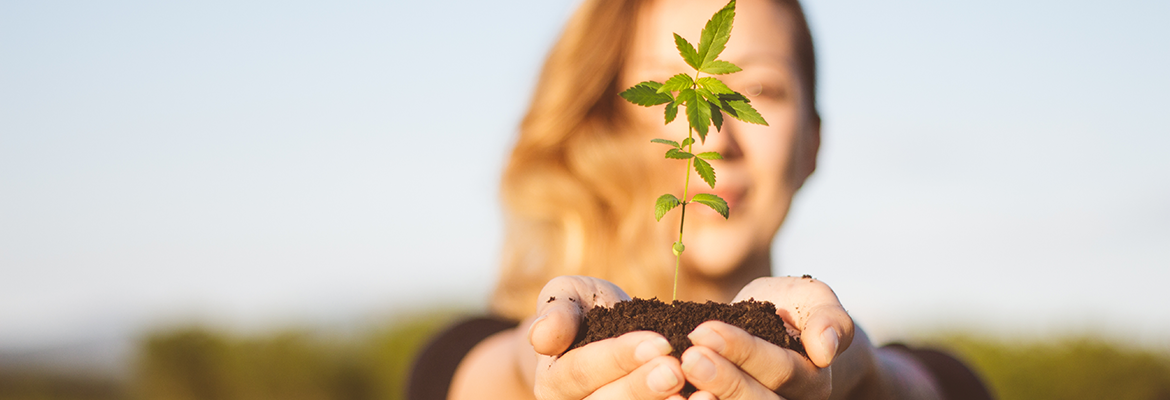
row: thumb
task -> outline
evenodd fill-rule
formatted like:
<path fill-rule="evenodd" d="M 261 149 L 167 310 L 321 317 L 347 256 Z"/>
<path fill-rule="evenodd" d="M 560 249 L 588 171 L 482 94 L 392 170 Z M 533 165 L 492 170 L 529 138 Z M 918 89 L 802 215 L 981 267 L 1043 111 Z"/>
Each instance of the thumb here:
<path fill-rule="evenodd" d="M 582 310 L 569 302 L 567 298 L 563 300 L 559 299 L 554 300 L 552 305 L 546 308 L 544 313 L 536 318 L 529 327 L 528 339 L 536 352 L 545 355 L 558 355 L 567 350 L 575 338 L 580 322 L 584 315 Z"/>
<path fill-rule="evenodd" d="M 589 310 L 596 306 L 612 306 L 615 302 L 630 299 L 620 288 L 605 280 L 581 276 L 561 276 L 549 281 L 542 290 L 537 300 L 537 317 L 529 327 L 528 338 L 536 352 L 545 355 L 557 355 L 566 351 L 575 339 L 581 321 Z"/>

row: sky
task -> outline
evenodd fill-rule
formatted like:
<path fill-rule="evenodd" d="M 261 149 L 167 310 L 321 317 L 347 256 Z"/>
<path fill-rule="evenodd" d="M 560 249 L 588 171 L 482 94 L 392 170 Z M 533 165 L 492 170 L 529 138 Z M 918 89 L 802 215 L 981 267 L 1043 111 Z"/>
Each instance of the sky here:
<path fill-rule="evenodd" d="M 577 1 L 296 2 L 292 1 L 165 3 L 141 1 L 75 2 L 8 1 L 0 8 L 0 349 L 38 349 L 104 338 L 127 338 L 163 326 L 195 322 L 251 331 L 307 324 L 327 325 L 439 306 L 481 307 L 493 283 L 502 230 L 497 191 L 499 173 L 545 54 Z M 1011 336 L 1081 332 L 1107 335 L 1143 346 L 1170 349 L 1170 170 L 1170 30 L 1167 2 L 1010 1 L 962 2 L 809 0 L 804 2 L 817 46 L 823 138 L 818 170 L 799 195 L 775 245 L 777 275 L 811 274 L 829 283 L 858 322 L 880 342 L 949 328 Z"/>

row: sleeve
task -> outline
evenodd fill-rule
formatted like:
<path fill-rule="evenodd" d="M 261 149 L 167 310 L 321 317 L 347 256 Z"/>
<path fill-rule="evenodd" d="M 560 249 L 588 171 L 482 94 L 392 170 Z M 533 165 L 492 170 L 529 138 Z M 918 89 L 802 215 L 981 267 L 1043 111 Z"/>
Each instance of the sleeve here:
<path fill-rule="evenodd" d="M 433 338 L 418 354 L 412 365 L 406 385 L 406 399 L 411 400 L 446 400 L 451 380 L 462 359 L 479 343 L 491 335 L 517 326 L 517 322 L 488 317 L 480 317 L 461 321 L 451 326 Z"/>
<path fill-rule="evenodd" d="M 942 351 L 930 349 L 915 349 L 899 343 L 894 343 L 882 347 L 889 349 L 895 349 L 911 356 L 921 362 L 925 368 L 929 370 L 942 390 L 944 400 L 991 400 L 993 397 L 985 384 L 973 371 L 956 358 Z"/>

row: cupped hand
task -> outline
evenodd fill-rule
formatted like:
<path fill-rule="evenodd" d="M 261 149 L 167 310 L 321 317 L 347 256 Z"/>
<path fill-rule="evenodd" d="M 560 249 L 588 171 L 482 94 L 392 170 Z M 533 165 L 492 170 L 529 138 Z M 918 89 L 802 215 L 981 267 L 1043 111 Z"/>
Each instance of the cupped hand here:
<path fill-rule="evenodd" d="M 630 299 L 621 289 L 609 282 L 595 278 L 576 276 L 564 276 L 553 279 L 542 290 L 538 301 L 536 317 L 528 330 L 528 341 L 538 355 L 535 365 L 534 393 L 538 399 L 653 399 L 680 398 L 677 394 L 683 385 L 683 375 L 679 360 L 668 356 L 672 348 L 663 336 L 648 331 L 631 332 L 618 337 L 594 342 L 564 354 L 574 340 L 585 313 L 597 306 L 611 307 L 614 303 Z"/>
<path fill-rule="evenodd" d="M 833 382 L 830 366 L 852 343 L 854 332 L 853 322 L 829 287 L 820 281 L 808 278 L 784 277 L 758 278 L 743 288 L 732 302 L 750 299 L 773 302 L 784 322 L 799 332 L 808 358 L 749 334 L 741 329 L 719 321 L 707 321 L 688 334 L 694 346 L 683 353 L 681 365 L 685 378 L 699 390 L 690 399 L 720 399 L 725 400 L 782 398 L 789 399 L 827 399 L 833 390 Z"/>

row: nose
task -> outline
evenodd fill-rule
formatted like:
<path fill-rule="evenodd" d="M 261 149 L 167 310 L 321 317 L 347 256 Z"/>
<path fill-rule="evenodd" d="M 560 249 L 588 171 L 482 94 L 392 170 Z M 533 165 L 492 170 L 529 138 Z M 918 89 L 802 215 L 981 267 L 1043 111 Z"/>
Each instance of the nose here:
<path fill-rule="evenodd" d="M 709 132 L 704 143 L 702 143 L 702 150 L 697 150 L 697 152 L 715 151 L 721 154 L 724 160 L 732 160 L 740 158 L 743 154 L 737 136 L 740 132 L 738 126 L 739 122 L 729 117 L 725 116 L 721 130 L 717 131 L 713 129 Z"/>

